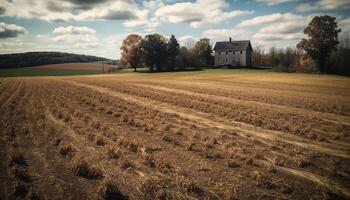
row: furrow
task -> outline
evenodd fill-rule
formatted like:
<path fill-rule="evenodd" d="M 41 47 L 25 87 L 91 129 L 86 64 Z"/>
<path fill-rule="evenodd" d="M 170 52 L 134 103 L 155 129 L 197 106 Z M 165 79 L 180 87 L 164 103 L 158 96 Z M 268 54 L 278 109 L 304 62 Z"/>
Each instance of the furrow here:
<path fill-rule="evenodd" d="M 159 105 L 159 102 L 147 99 L 147 101 L 139 97 L 132 96 L 115 92 L 109 89 L 101 87 L 78 82 L 69 80 L 57 79 L 57 80 L 78 86 L 92 89 L 96 91 L 121 98 L 127 101 L 132 101 L 136 103 L 147 107 L 151 107 L 160 111 L 170 113 L 177 114 L 182 117 L 188 119 L 197 121 L 208 125 L 209 126 L 215 127 L 223 129 L 227 129 L 236 131 L 240 133 L 245 137 L 248 135 L 251 136 L 272 141 L 277 140 L 291 144 L 296 145 L 300 147 L 335 156 L 342 157 L 348 159 L 350 158 L 350 156 L 347 151 L 336 150 L 314 144 L 310 144 L 310 142 L 296 136 L 295 136 L 281 132 L 275 131 L 259 130 L 255 131 L 241 128 L 236 126 L 229 125 L 214 121 L 207 118 L 201 117 L 199 113 L 199 115 L 195 115 L 175 110 L 169 106 L 165 106 L 166 104 Z"/>

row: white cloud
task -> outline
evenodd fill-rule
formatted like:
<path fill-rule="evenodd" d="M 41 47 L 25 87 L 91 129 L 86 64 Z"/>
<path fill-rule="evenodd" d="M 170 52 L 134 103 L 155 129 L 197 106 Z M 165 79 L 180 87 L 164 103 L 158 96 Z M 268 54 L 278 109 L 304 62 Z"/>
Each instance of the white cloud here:
<path fill-rule="evenodd" d="M 138 7 L 133 2 L 125 1 L 110 1 L 106 2 L 106 3 L 94 6 L 94 7 L 85 11 L 81 12 L 77 15 L 75 19 L 78 20 L 131 20 L 136 18 L 139 11 Z"/>
<path fill-rule="evenodd" d="M 253 35 L 253 40 L 266 44 L 270 43 L 274 43 L 283 45 L 284 42 L 290 40 L 299 40 L 304 36 L 302 32 L 296 33 L 287 34 L 279 33 L 271 34 L 261 31 L 259 31 L 259 32 Z"/>
<path fill-rule="evenodd" d="M 15 24 L 9 24 L 1 22 L 0 23 L 0 43 L 1 53 L 6 53 L 9 51 L 11 51 L 22 47 L 24 43 L 24 39 L 26 35 L 27 31 L 24 27 L 19 26 Z"/>
<path fill-rule="evenodd" d="M 96 31 L 93 29 L 86 27 L 80 27 L 69 26 L 65 27 L 58 27 L 53 30 L 54 37 L 51 39 L 56 42 L 61 42 L 69 44 L 73 44 L 79 46 L 94 46 L 98 43 L 98 39 L 96 36 Z"/>
<path fill-rule="evenodd" d="M 268 5 L 271 6 L 280 4 L 293 2 L 297 2 L 300 0 L 256 0 L 256 2 L 263 3 Z"/>
<path fill-rule="evenodd" d="M 259 29 L 253 34 L 251 38 L 254 44 L 263 45 L 267 47 L 274 46 L 278 47 L 295 46 L 300 39 L 304 37 L 303 30 L 314 15 L 304 16 L 294 14 L 290 13 L 274 13 L 272 14 L 255 17 L 251 19 L 245 20 L 238 24 L 237 27 L 241 28 L 246 27 L 259 27 Z"/>
<path fill-rule="evenodd" d="M 272 35 L 277 33 L 278 34 L 291 34 L 295 33 L 302 32 L 305 27 L 307 23 L 306 20 L 301 21 L 297 20 L 289 20 L 291 21 L 286 21 L 282 23 L 273 23 L 262 28 L 257 32 L 261 33 L 268 34 Z"/>
<path fill-rule="evenodd" d="M 9 38 L 15 38 L 26 33 L 26 29 L 20 26 L 13 24 L 9 24 L 1 22 L 0 23 L 0 39 Z"/>
<path fill-rule="evenodd" d="M 35 35 L 35 39 L 38 41 L 48 42 L 48 41 L 52 40 L 51 36 L 48 34 L 37 34 L 39 35 Z"/>
<path fill-rule="evenodd" d="M 58 27 L 54 29 L 53 33 L 56 34 L 74 34 L 72 35 L 79 34 L 95 34 L 96 32 L 95 30 L 87 27 L 80 27 L 68 26 L 66 27 Z"/>
<path fill-rule="evenodd" d="M 185 35 L 180 37 L 179 36 L 178 41 L 181 46 L 184 46 L 188 48 L 192 48 L 199 39 L 199 38 L 191 36 L 192 35 Z"/>
<path fill-rule="evenodd" d="M 127 35 L 128 34 L 117 34 L 115 35 L 111 35 L 107 37 L 100 40 L 99 47 L 94 50 L 97 52 L 93 52 L 95 53 L 91 55 L 97 55 L 104 56 L 108 58 L 116 59 L 120 57 L 120 48 L 122 44 L 123 39 L 125 39 Z"/>
<path fill-rule="evenodd" d="M 183 42 L 189 40 L 194 40 L 194 41 L 198 40 L 198 38 L 190 35 L 183 35 L 185 36 L 180 36 L 178 39 L 179 42 Z"/>
<path fill-rule="evenodd" d="M 253 11 L 239 10 L 235 10 L 227 12 L 224 12 L 223 9 L 229 6 L 224 0 L 198 0 L 194 2 L 186 2 L 176 3 L 171 5 L 167 5 L 160 8 L 155 12 L 155 15 L 166 21 L 174 23 L 178 23 L 182 22 L 185 23 L 189 23 L 193 27 L 197 28 L 198 27 L 203 27 L 208 26 L 222 22 L 231 18 L 241 16 L 248 15 L 253 13 Z"/>
<path fill-rule="evenodd" d="M 159 18 L 153 17 L 149 19 L 148 18 L 149 13 L 148 10 L 143 10 L 137 13 L 138 17 L 136 19 L 130 20 L 123 22 L 124 27 L 135 28 L 142 30 L 146 32 L 151 32 L 155 30 L 155 29 L 160 23 L 158 19 Z"/>
<path fill-rule="evenodd" d="M 120 49 L 123 39 L 128 35 L 127 33 L 110 35 L 106 37 L 100 38 L 96 35 L 96 30 L 88 27 L 82 27 L 69 26 L 65 27 L 58 27 L 53 30 L 52 34 L 38 35 L 35 37 L 38 41 L 39 45 L 37 45 L 39 49 L 35 46 L 26 46 L 28 52 L 29 51 L 42 50 L 67 52 L 74 53 L 82 54 L 93 55 L 104 57 L 112 59 L 116 59 L 120 57 Z"/>
<path fill-rule="evenodd" d="M 162 7 L 166 5 L 164 4 L 163 0 L 150 0 L 148 1 L 143 1 L 143 5 L 145 9 L 152 11 L 157 10 L 157 9 Z"/>
<path fill-rule="evenodd" d="M 295 46 L 302 38 L 306 37 L 303 32 L 304 29 L 308 24 L 314 16 L 318 16 L 323 14 L 318 13 L 314 13 L 306 16 L 289 13 L 274 13 L 269 15 L 259 16 L 255 17 L 251 19 L 245 20 L 238 24 L 236 28 L 246 28 L 251 27 L 258 28 L 256 32 L 252 35 L 251 39 L 254 44 L 258 44 L 267 47 L 275 46 L 278 47 Z M 350 32 L 350 18 L 346 18 L 339 21 L 339 27 L 343 29 L 342 32 Z M 340 15 L 336 17 L 341 18 Z"/>
<path fill-rule="evenodd" d="M 239 27 L 244 27 L 253 26 L 270 24 L 275 23 L 283 23 L 285 22 L 303 20 L 304 18 L 303 16 L 297 15 L 290 13 L 280 14 L 282 13 L 274 13 L 272 14 L 261 16 L 255 17 L 251 19 L 245 20 L 244 20 L 236 26 Z"/>
<path fill-rule="evenodd" d="M 65 21 L 73 19 L 73 14 L 63 10 L 66 10 L 72 8 L 72 4 L 64 1 L 60 2 L 59 7 L 60 9 L 55 11 L 48 9 L 52 6 L 56 6 L 58 3 L 53 0 L 15 0 L 11 1 L 0 1 L 0 7 L 6 8 L 3 15 L 7 16 L 14 17 L 29 19 L 36 18 L 47 21 Z"/>
<path fill-rule="evenodd" d="M 96 36 L 94 35 L 58 35 L 53 38 L 53 40 L 57 42 L 61 42 L 69 44 L 72 44 L 80 46 L 94 46 L 97 42 L 98 40 Z"/>
<path fill-rule="evenodd" d="M 1 53 L 5 53 L 9 50 L 10 50 L 22 47 L 23 45 L 24 44 L 22 39 L 20 38 L 9 38 L 1 40 L 0 39 L 0 43 Z"/>
<path fill-rule="evenodd" d="M 204 37 L 209 38 L 212 42 L 223 41 L 228 41 L 231 36 L 232 40 L 249 40 L 251 36 L 251 32 L 244 29 L 236 28 L 232 28 L 234 29 L 210 29 L 203 32 L 202 37 Z"/>
<path fill-rule="evenodd" d="M 72 35 L 66 34 L 64 40 L 62 41 L 58 39 L 56 34 L 52 34 L 38 35 L 35 36 L 36 41 L 30 42 L 13 41 L 4 43 L 0 43 L 0 47 L 4 47 L 2 54 L 3 53 L 25 52 L 32 51 L 55 51 L 73 53 L 91 55 L 99 56 L 111 59 L 118 59 L 120 56 L 120 47 L 123 40 L 128 34 L 124 33 L 122 34 L 116 34 L 110 35 L 106 37 L 100 38 L 95 35 L 92 41 L 89 39 L 81 38 L 83 39 L 77 40 L 77 35 Z"/>
<path fill-rule="evenodd" d="M 2 53 L 10 53 L 34 51 L 53 51 L 73 53 L 91 55 L 99 56 L 111 59 L 120 59 L 120 48 L 122 44 L 123 39 L 125 39 L 129 33 L 125 33 L 109 35 L 104 37 L 98 37 L 95 30 L 87 27 L 78 27 L 72 26 L 72 28 L 68 27 L 58 27 L 54 29 L 51 33 L 45 34 L 38 34 L 26 41 L 19 38 L 4 41 L 0 41 L 0 47 L 4 49 L 2 49 Z M 144 37 L 144 33 L 139 33 L 135 32 L 135 34 L 138 34 Z"/>
<path fill-rule="evenodd" d="M 342 30 L 341 33 L 344 34 L 350 34 L 350 17 L 346 18 L 345 18 L 341 20 L 339 20 L 338 24 L 338 28 L 339 26 Z"/>
<path fill-rule="evenodd" d="M 156 7 L 160 1 L 156 0 L 144 3 L 145 9 L 140 8 L 138 4 L 133 0 L 91 0 L 87 1 L 81 0 L 63 0 L 59 1 L 53 0 L 13 0 L 11 1 L 0 1 L 0 7 L 5 9 L 1 11 L 5 16 L 29 19 L 38 19 L 50 22 L 88 21 L 105 20 L 121 20 L 125 26 L 132 28 L 136 27 L 143 28 L 148 30 L 153 29 L 159 25 L 158 19 L 149 19 L 149 9 L 156 9 Z"/>
<path fill-rule="evenodd" d="M 306 11 L 323 10 L 327 10 L 342 9 L 346 9 L 350 7 L 350 1 L 348 0 L 317 0 L 316 2 L 304 3 L 300 4 L 297 8 L 298 11 Z"/>

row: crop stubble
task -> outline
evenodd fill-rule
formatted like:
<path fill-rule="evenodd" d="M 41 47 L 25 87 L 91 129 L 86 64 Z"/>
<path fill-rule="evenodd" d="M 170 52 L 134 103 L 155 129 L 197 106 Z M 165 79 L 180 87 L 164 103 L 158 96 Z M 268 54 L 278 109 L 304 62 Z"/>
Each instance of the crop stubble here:
<path fill-rule="evenodd" d="M 64 198 L 81 199 L 233 199 L 299 199 L 307 196 L 314 199 L 349 198 L 350 177 L 349 140 L 349 97 L 342 88 L 338 91 L 325 86 L 318 97 L 308 86 L 284 87 L 265 83 L 256 88 L 244 82 L 215 82 L 213 77 L 195 81 L 182 78 L 169 83 L 164 79 L 146 78 L 142 76 L 129 77 L 108 76 L 59 78 L 31 78 L 1 79 L 0 85 L 1 147 L 1 195 L 6 198 L 19 197 L 23 198 L 60 199 Z M 23 162 L 9 162 L 19 156 Z"/>

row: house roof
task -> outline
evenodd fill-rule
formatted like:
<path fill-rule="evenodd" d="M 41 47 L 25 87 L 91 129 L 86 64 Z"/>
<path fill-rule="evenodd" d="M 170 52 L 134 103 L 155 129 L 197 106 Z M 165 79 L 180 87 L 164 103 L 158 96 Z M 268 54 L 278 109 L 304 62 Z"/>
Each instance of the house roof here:
<path fill-rule="evenodd" d="M 214 51 L 225 50 L 246 50 L 247 48 L 251 48 L 250 42 L 249 40 L 246 40 L 242 41 L 230 41 L 232 42 L 226 41 L 220 42 L 216 42 L 214 49 Z"/>

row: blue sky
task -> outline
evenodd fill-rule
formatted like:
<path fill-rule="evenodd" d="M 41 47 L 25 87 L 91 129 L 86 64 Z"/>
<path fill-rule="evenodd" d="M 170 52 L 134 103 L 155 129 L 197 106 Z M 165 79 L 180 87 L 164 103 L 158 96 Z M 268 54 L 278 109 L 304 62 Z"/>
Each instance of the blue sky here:
<path fill-rule="evenodd" d="M 228 40 L 229 36 L 236 40 L 248 39 L 252 41 L 253 46 L 261 46 L 267 49 L 272 46 L 280 48 L 290 46 L 294 47 L 303 36 L 302 30 L 314 16 L 328 14 L 336 17 L 343 34 L 350 32 L 350 0 L 315 0 L 311 1 L 297 0 L 251 0 L 247 1 L 239 0 L 149 0 L 145 1 L 139 0 L 0 0 L 0 42 L 1 54 L 6 53 L 34 51 L 60 51 L 95 55 L 115 59 L 120 57 L 120 46 L 124 38 L 131 33 L 137 33 L 143 36 L 148 34 L 157 32 L 168 37 L 172 34 L 176 36 L 182 45 L 190 45 L 200 38 L 205 37 L 210 38 L 213 44 L 217 41 Z"/>

